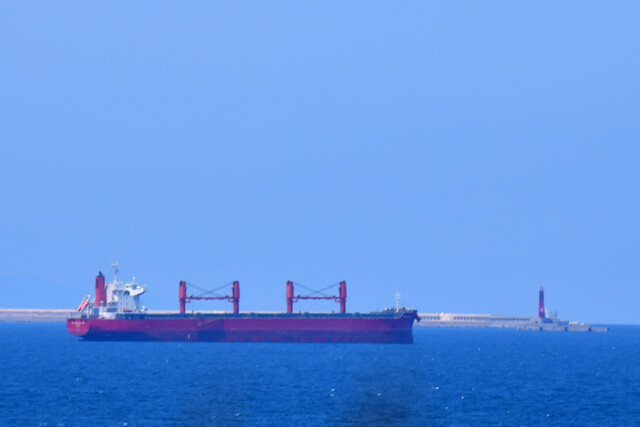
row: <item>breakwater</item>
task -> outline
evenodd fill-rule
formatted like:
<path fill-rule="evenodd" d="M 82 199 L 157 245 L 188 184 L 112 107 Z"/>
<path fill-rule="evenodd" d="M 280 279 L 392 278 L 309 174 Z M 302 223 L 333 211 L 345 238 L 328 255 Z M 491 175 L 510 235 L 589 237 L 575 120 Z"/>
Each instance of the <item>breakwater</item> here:
<path fill-rule="evenodd" d="M 422 327 L 451 327 L 474 328 L 510 328 L 519 330 L 540 331 L 594 332 L 607 332 L 608 328 L 572 321 L 568 321 L 553 317 L 540 319 L 540 318 L 529 316 L 516 316 L 485 314 L 441 313 L 419 313 L 420 319 L 417 326 Z"/>

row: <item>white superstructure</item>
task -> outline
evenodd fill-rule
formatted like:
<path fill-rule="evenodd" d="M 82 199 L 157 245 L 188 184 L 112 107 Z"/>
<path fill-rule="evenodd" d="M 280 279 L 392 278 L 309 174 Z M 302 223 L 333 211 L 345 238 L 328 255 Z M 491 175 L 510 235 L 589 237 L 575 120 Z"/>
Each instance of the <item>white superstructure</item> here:
<path fill-rule="evenodd" d="M 113 318 L 118 313 L 133 313 L 146 311 L 146 307 L 141 304 L 140 297 L 146 291 L 146 287 L 139 285 L 136 281 L 134 276 L 130 282 L 118 281 L 119 264 L 115 262 L 112 266 L 114 270 L 114 278 L 113 282 L 104 284 L 105 304 L 97 306 L 94 304 L 93 309 L 93 315 L 97 315 L 102 318 Z"/>

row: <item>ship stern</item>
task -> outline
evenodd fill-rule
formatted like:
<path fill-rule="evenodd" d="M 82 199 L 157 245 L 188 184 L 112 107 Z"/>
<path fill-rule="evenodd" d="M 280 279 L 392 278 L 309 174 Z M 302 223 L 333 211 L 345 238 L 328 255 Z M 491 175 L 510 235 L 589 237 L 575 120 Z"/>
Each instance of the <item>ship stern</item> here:
<path fill-rule="evenodd" d="M 89 331 L 89 323 L 88 319 L 76 318 L 69 318 L 66 323 L 68 332 L 76 336 L 82 337 L 86 335 Z"/>

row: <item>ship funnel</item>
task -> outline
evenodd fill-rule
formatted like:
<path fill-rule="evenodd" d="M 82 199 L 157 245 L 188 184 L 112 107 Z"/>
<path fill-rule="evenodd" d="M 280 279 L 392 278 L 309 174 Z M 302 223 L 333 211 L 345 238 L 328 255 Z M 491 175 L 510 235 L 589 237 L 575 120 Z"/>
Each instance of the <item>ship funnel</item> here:
<path fill-rule="evenodd" d="M 95 282 L 95 299 L 94 304 L 97 308 L 106 304 L 105 277 L 100 271 L 96 277 Z"/>
<path fill-rule="evenodd" d="M 546 312 L 544 304 L 544 291 L 542 285 L 539 290 L 539 306 L 538 317 L 543 320 L 546 316 Z"/>

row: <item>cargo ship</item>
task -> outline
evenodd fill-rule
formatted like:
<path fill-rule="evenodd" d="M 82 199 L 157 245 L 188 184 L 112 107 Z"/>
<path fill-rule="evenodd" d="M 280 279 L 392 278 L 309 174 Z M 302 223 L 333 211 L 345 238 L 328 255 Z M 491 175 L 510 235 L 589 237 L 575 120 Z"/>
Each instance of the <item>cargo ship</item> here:
<path fill-rule="evenodd" d="M 327 295 L 323 293 L 326 289 L 314 291 L 309 295 L 295 295 L 295 284 L 291 280 L 286 283 L 287 313 L 239 312 L 240 289 L 238 281 L 232 282 L 230 295 L 213 295 L 214 291 L 205 291 L 201 296 L 187 295 L 187 282 L 180 281 L 178 287 L 179 311 L 172 313 L 151 313 L 141 304 L 140 296 L 146 292 L 146 287 L 137 284 L 134 277 L 131 282 L 117 281 L 118 265 L 114 263 L 114 281 L 105 284 L 105 277 L 100 271 L 95 280 L 95 296 L 93 300 L 88 294 L 79 306 L 76 313 L 67 319 L 67 328 L 70 333 L 85 340 L 98 341 L 173 341 L 248 342 L 335 343 L 413 343 L 412 329 L 414 322 L 419 320 L 416 310 L 401 308 L 398 303 L 396 307 L 368 313 L 346 313 L 346 281 L 338 282 L 338 295 Z M 340 304 L 340 313 L 325 313 L 293 312 L 293 304 L 301 300 L 332 300 Z M 233 312 L 186 312 L 186 304 L 195 300 L 226 300 L 233 304 Z"/>

